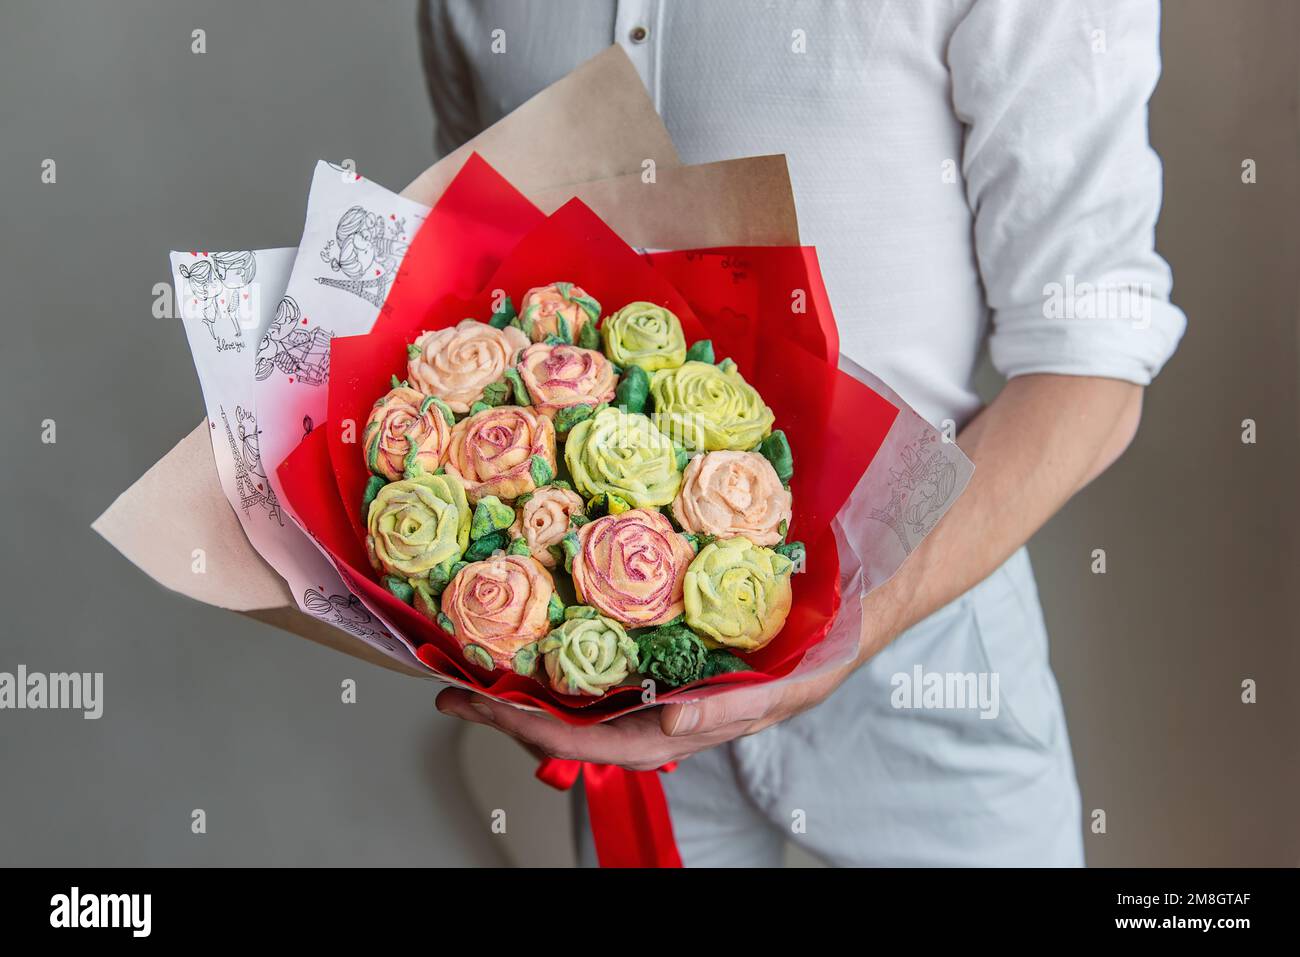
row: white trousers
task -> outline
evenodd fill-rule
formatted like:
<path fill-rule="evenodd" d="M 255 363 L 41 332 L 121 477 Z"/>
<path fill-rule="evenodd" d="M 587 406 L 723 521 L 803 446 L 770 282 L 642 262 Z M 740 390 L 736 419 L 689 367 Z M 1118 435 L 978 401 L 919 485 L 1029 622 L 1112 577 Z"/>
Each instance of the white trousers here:
<path fill-rule="evenodd" d="M 1022 548 L 984 582 L 896 639 L 818 707 L 756 735 L 692 756 L 663 778 L 678 847 L 686 866 L 781 866 L 786 839 L 794 841 L 829 864 L 843 866 L 1082 866 L 1083 860 L 1081 806 L 1062 706 L 1049 663 L 1046 632 L 1027 552 Z M 591 866 L 596 860 L 580 792 L 575 803 L 580 862 Z"/>

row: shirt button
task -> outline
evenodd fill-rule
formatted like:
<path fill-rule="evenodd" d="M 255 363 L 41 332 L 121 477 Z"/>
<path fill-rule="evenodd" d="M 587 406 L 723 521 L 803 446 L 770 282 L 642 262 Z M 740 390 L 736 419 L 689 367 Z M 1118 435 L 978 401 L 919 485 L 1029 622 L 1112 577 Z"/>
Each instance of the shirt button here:
<path fill-rule="evenodd" d="M 629 31 L 629 38 L 633 44 L 640 44 L 645 42 L 648 37 L 648 30 L 643 26 L 636 26 Z"/>

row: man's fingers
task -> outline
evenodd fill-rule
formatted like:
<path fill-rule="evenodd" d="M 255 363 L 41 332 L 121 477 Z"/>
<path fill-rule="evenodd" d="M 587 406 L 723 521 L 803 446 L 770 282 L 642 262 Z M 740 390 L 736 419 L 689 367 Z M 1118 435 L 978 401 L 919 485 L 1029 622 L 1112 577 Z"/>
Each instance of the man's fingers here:
<path fill-rule="evenodd" d="M 752 688 L 739 689 L 691 703 L 670 703 L 663 708 L 660 720 L 664 734 L 673 737 L 710 733 L 731 725 L 748 723 L 763 718 L 777 698 L 765 685 Z"/>
<path fill-rule="evenodd" d="M 526 747 L 530 746 L 554 757 L 648 769 L 660 766 L 676 756 L 671 741 L 661 732 L 657 717 L 651 714 L 634 714 L 603 724 L 584 727 L 571 726 L 551 717 L 528 712 L 458 689 L 448 689 L 437 696 L 436 705 L 441 711 L 478 723 L 488 724 L 520 740 Z"/>

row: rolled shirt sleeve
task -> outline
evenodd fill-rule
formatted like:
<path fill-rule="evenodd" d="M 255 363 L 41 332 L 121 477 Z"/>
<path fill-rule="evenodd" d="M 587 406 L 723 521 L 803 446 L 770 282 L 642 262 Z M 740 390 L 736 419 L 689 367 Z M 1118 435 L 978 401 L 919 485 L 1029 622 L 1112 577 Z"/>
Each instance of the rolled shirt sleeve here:
<path fill-rule="evenodd" d="M 1033 373 L 1101 376 L 1147 385 L 1173 353 L 1187 323 L 1182 311 L 1169 302 L 1172 280 L 1169 267 L 1154 250 L 1154 229 L 1161 202 L 1161 165 L 1147 138 L 1147 103 L 1159 75 L 1159 5 L 1153 0 L 976 0 L 951 37 L 948 51 L 955 111 L 966 127 L 962 164 L 968 200 L 975 215 L 975 248 L 993 324 L 989 345 L 992 364 L 1007 377 Z"/>

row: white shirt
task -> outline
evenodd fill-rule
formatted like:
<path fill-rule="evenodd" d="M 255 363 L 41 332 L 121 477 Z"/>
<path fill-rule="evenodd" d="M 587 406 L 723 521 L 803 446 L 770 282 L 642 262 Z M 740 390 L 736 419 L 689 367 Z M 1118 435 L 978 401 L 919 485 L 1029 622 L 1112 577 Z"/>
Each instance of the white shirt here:
<path fill-rule="evenodd" d="M 755 154 L 787 153 L 803 241 L 817 246 L 845 354 L 882 377 L 930 421 L 963 423 L 980 407 L 971 380 L 986 338 L 994 366 L 1006 376 L 1036 373 L 1106 376 L 1146 385 L 1172 353 L 1186 325 L 1181 311 L 1169 303 L 1170 271 L 1153 247 L 1161 194 L 1161 164 L 1148 144 L 1146 104 L 1159 74 L 1158 6 L 1155 0 L 630 0 L 423 0 L 422 39 L 440 152 L 446 153 L 614 41 L 629 52 L 685 163 L 698 163 Z M 489 53 L 495 29 L 505 30 L 506 53 Z"/>

